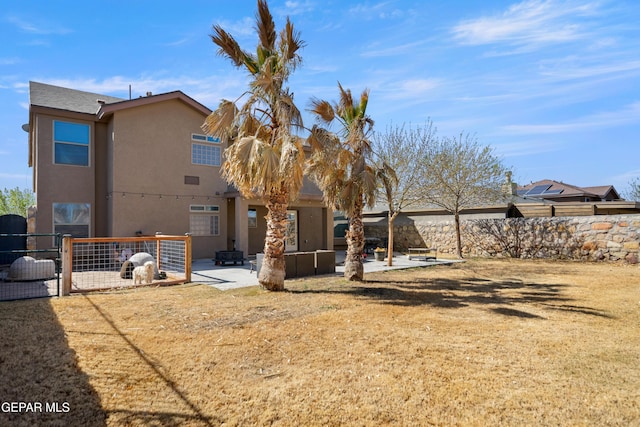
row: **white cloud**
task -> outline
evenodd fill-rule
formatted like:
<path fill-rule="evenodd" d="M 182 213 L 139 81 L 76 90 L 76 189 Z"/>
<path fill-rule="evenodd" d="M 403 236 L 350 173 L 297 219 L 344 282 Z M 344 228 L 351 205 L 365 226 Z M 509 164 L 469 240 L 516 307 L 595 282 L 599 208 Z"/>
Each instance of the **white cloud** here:
<path fill-rule="evenodd" d="M 4 66 L 13 65 L 20 64 L 18 63 L 22 62 L 20 58 L 14 57 L 7 57 L 3 58 L 0 58 L 0 65 Z"/>
<path fill-rule="evenodd" d="M 397 100 L 409 100 L 413 99 L 422 101 L 428 92 L 432 91 L 441 85 L 439 79 L 407 79 L 394 82 L 378 83 L 376 91 L 383 93 L 384 99 Z"/>
<path fill-rule="evenodd" d="M 640 169 L 634 169 L 632 170 L 626 171 L 623 173 L 612 177 L 612 180 L 614 180 L 622 182 L 629 182 L 634 179 L 640 178 Z"/>
<path fill-rule="evenodd" d="M 35 23 L 24 20 L 16 16 L 9 16 L 6 20 L 20 29 L 21 31 L 34 34 L 48 35 L 49 34 L 67 34 L 73 32 L 69 28 L 62 27 L 55 24 L 45 22 Z"/>
<path fill-rule="evenodd" d="M 361 19 L 368 20 L 374 18 L 384 18 L 390 15 L 390 13 L 386 12 L 387 6 L 390 2 L 367 3 L 360 3 L 353 6 L 349 8 L 348 12 L 353 15 L 357 16 Z"/>
<path fill-rule="evenodd" d="M 529 156 L 557 151 L 561 150 L 561 147 L 552 142 L 536 140 L 534 141 L 525 141 L 505 143 L 497 144 L 493 145 L 498 155 L 506 157 L 514 157 Z"/>
<path fill-rule="evenodd" d="M 631 124 L 636 124 L 640 115 L 640 100 L 625 106 L 619 110 L 596 113 L 571 121 L 563 123 L 549 124 L 506 125 L 501 128 L 504 133 L 513 135 L 534 134 L 547 134 L 568 133 L 591 130 L 606 128 Z"/>
<path fill-rule="evenodd" d="M 416 48 L 421 46 L 425 44 L 425 41 L 420 41 L 410 42 L 405 44 L 393 46 L 387 48 L 374 50 L 372 49 L 364 51 L 361 55 L 363 57 L 374 57 L 395 56 L 406 55 L 409 53 L 414 52 Z"/>
<path fill-rule="evenodd" d="M 305 13 L 311 13 L 315 8 L 315 2 L 307 0 L 305 1 L 293 1 L 289 0 L 285 2 L 285 6 L 284 10 L 282 14 L 291 16 L 298 15 Z"/>
<path fill-rule="evenodd" d="M 544 62 L 540 71 L 541 75 L 557 78 L 562 80 L 580 78 L 589 78 L 603 75 L 633 72 L 637 73 L 640 72 L 640 60 L 635 60 L 612 62 L 597 61 L 592 64 L 588 64 L 588 58 L 583 58 L 570 57 L 561 61 L 557 61 L 551 66 Z"/>
<path fill-rule="evenodd" d="M 245 17 L 240 20 L 235 22 L 223 21 L 217 22 L 216 25 L 218 25 L 227 32 L 233 36 L 237 40 L 242 37 L 247 37 L 255 35 L 255 20 L 250 17 Z"/>
<path fill-rule="evenodd" d="M 535 45 L 571 41 L 583 38 L 585 29 L 578 18 L 594 13 L 598 6 L 597 2 L 588 2 L 545 0 L 528 0 L 509 7 L 507 11 L 500 14 L 462 21 L 452 29 L 454 39 L 462 44 L 475 45 L 502 43 L 517 45 Z"/>

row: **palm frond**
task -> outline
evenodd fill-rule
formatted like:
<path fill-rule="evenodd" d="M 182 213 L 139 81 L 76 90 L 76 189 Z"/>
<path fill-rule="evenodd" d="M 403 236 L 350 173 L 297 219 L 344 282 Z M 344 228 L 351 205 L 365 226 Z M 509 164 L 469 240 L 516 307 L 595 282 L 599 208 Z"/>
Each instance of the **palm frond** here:
<path fill-rule="evenodd" d="M 266 0 L 258 0 L 258 5 L 257 3 L 258 10 L 256 14 L 256 30 L 258 34 L 261 46 L 271 52 L 275 50 L 276 35 L 275 24 Z"/>
<path fill-rule="evenodd" d="M 243 51 L 235 39 L 219 25 L 215 25 L 213 28 L 213 32 L 210 36 L 214 44 L 216 44 L 219 48 L 216 54 L 229 58 L 233 63 L 237 67 L 245 66 L 251 74 L 255 74 L 258 69 L 255 59 L 247 52 Z"/>
<path fill-rule="evenodd" d="M 208 135 L 219 137 L 223 143 L 227 143 L 231 138 L 234 132 L 236 115 L 238 110 L 233 102 L 226 100 L 222 100 L 219 105 L 218 108 L 209 115 L 202 126 L 203 131 Z"/>
<path fill-rule="evenodd" d="M 360 98 L 360 103 L 358 107 L 360 117 L 365 117 L 366 115 L 366 111 L 368 103 L 369 96 L 370 90 L 367 88 L 363 90 L 363 91 Z"/>
<path fill-rule="evenodd" d="M 253 187 L 263 194 L 268 194 L 272 186 L 280 183 L 279 174 L 278 175 L 280 155 L 278 147 L 261 142 L 255 149 L 254 157 L 251 164 Z"/>
<path fill-rule="evenodd" d="M 284 92 L 281 97 L 277 100 L 276 105 L 276 116 L 279 123 L 288 124 L 295 127 L 302 128 L 303 125 L 302 120 L 302 116 L 300 112 L 294 103 L 292 96 L 288 92 Z"/>
<path fill-rule="evenodd" d="M 330 124 L 334 120 L 335 116 L 335 111 L 331 104 L 327 101 L 314 98 L 311 101 L 311 112 L 316 115 L 318 119 L 327 124 Z"/>
<path fill-rule="evenodd" d="M 287 185 L 291 190 L 291 192 L 297 194 L 302 186 L 304 175 L 305 156 L 303 147 L 299 139 L 294 136 L 287 136 L 285 141 L 283 141 L 281 145 L 282 149 L 279 170 L 279 176 L 283 178 Z"/>
<path fill-rule="evenodd" d="M 301 61 L 301 59 L 297 52 L 304 47 L 304 43 L 301 39 L 301 36 L 299 32 L 295 30 L 293 25 L 287 16 L 287 20 L 285 26 L 281 32 L 280 37 L 281 46 L 280 47 L 282 58 L 291 65 L 292 69 L 295 69 Z"/>
<path fill-rule="evenodd" d="M 367 206 L 372 207 L 375 205 L 376 194 L 377 190 L 377 174 L 375 169 L 368 165 L 364 169 L 361 175 L 360 179 L 362 187 L 362 192 Z"/>

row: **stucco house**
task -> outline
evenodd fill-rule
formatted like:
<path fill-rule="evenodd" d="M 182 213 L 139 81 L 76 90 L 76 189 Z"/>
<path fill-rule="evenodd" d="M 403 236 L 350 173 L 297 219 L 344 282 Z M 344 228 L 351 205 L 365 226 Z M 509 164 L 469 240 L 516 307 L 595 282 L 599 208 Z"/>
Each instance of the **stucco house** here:
<path fill-rule="evenodd" d="M 545 179 L 522 186 L 517 189 L 517 195 L 525 199 L 545 200 L 564 203 L 573 202 L 590 202 L 619 201 L 621 198 L 614 186 L 610 185 L 587 187 L 580 187 L 549 179 Z"/>
<path fill-rule="evenodd" d="M 266 209 L 259 200 L 247 200 L 227 184 L 220 174 L 225 148 L 217 139 L 203 133 L 201 127 L 211 110 L 180 91 L 176 91 L 130 99 L 123 99 L 30 81 L 29 134 L 29 165 L 33 171 L 33 188 L 36 194 L 36 208 L 29 220 L 29 233 L 63 233 L 81 237 L 126 237 L 159 233 L 179 235 L 191 232 L 193 258 L 211 257 L 219 250 L 241 249 L 246 256 L 262 251 L 266 227 Z M 323 205 L 320 190 L 306 182 L 298 201 L 289 206 L 290 223 L 287 245 L 287 251 L 307 251 L 333 248 L 332 212 Z M 51 247 L 50 242 L 39 239 L 37 246 Z"/>
<path fill-rule="evenodd" d="M 502 189 L 503 193 L 502 200 L 491 204 L 479 205 L 465 209 L 460 212 L 461 221 L 485 219 L 571 217 L 602 215 L 640 215 L 640 202 L 622 200 L 616 189 L 611 185 L 588 187 L 580 187 L 548 179 L 534 182 L 525 186 L 519 186 L 510 180 L 512 175 L 508 174 Z M 429 241 L 427 229 L 433 231 L 442 225 L 453 234 L 453 228 L 443 224 L 453 224 L 452 214 L 439 207 L 426 205 L 404 210 L 395 220 L 394 247 L 398 250 L 405 250 L 409 247 L 425 246 L 425 241 Z M 365 235 L 369 238 L 385 243 L 387 234 L 387 218 L 388 214 L 386 206 L 380 205 L 364 212 Z M 335 222 L 334 247 L 346 247 L 344 233 L 349 222 L 337 214 Z"/>

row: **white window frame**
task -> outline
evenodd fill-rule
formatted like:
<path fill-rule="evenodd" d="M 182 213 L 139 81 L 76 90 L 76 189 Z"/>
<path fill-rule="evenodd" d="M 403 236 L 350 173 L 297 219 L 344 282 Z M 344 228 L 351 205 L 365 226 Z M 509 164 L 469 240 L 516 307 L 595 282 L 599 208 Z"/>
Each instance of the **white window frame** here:
<path fill-rule="evenodd" d="M 192 133 L 191 136 L 192 143 L 191 148 L 191 161 L 193 165 L 198 165 L 220 167 L 222 162 L 222 149 L 220 145 L 220 139 L 211 136 L 200 134 Z M 195 148 L 199 147 L 207 151 L 211 149 L 212 160 L 208 162 L 208 156 L 206 155 L 196 157 Z"/>
<path fill-rule="evenodd" d="M 190 214 L 190 234 L 193 236 L 220 236 L 220 215 L 202 214 Z"/>
<path fill-rule="evenodd" d="M 219 205 L 205 205 L 191 204 L 190 207 L 190 212 L 198 213 L 215 212 L 220 212 Z"/>
<path fill-rule="evenodd" d="M 218 214 L 220 210 L 218 205 L 205 205 L 193 204 L 189 206 L 190 216 L 190 226 L 189 224 L 190 233 L 194 236 L 220 236 L 220 215 Z"/>

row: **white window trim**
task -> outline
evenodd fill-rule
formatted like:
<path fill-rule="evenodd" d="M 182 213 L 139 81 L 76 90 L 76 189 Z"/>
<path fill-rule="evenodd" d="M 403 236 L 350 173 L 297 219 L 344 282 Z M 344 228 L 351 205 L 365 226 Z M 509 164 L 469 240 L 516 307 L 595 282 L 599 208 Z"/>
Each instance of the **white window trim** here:
<path fill-rule="evenodd" d="M 198 142 L 204 143 L 215 144 L 220 144 L 220 138 L 218 138 L 202 134 L 191 133 L 191 140 Z"/>
<path fill-rule="evenodd" d="M 205 236 L 203 237 L 210 236 L 220 236 L 220 215 L 216 214 L 204 213 L 191 213 L 189 218 L 190 224 L 189 228 L 191 233 L 194 237 Z M 218 231 L 213 233 L 206 233 L 202 234 L 197 232 L 192 227 L 192 223 L 193 218 L 205 218 L 209 219 L 214 218 L 215 224 L 215 228 L 218 230 L 208 230 L 211 231 Z"/>
<path fill-rule="evenodd" d="M 222 163 L 222 148 L 215 144 L 208 143 L 204 142 L 192 142 L 191 149 L 191 164 L 194 165 L 199 166 L 216 167 L 220 167 Z M 198 145 L 209 148 L 217 148 L 219 152 L 219 159 L 218 164 L 200 163 L 194 162 L 194 153 L 193 153 L 195 145 Z"/>
<path fill-rule="evenodd" d="M 202 205 L 192 204 L 189 208 L 190 212 L 195 213 L 218 213 L 220 210 L 219 205 Z"/>

